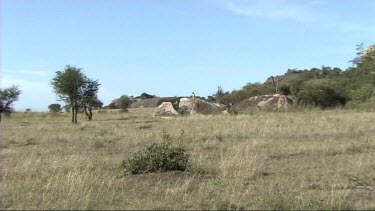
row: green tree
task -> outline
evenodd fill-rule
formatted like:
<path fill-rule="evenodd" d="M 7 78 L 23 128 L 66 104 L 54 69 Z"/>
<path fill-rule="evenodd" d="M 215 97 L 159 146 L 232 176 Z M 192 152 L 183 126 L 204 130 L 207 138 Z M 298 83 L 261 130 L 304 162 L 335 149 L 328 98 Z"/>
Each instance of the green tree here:
<path fill-rule="evenodd" d="M 108 105 L 106 107 L 109 109 L 118 109 L 115 102 L 114 101 L 112 102 Z"/>
<path fill-rule="evenodd" d="M 330 80 L 326 79 L 315 79 L 317 80 L 312 80 L 304 83 L 301 90 L 297 95 L 300 102 L 306 105 L 318 106 L 322 108 L 334 107 L 346 104 L 347 98 L 344 94 L 340 92 L 336 86 Z"/>
<path fill-rule="evenodd" d="M 220 86 L 218 86 L 218 88 L 215 94 L 214 95 L 216 103 L 222 103 L 222 98 L 223 98 L 225 94 L 223 88 Z"/>
<path fill-rule="evenodd" d="M 80 107 L 84 106 L 86 102 L 88 102 L 91 98 L 95 98 L 99 85 L 97 81 L 87 78 L 82 71 L 82 68 L 79 68 L 68 65 L 63 71 L 57 71 L 55 76 L 52 80 L 51 84 L 55 92 L 60 99 L 70 105 L 72 112 L 72 123 L 78 123 L 77 117 L 78 111 Z"/>
<path fill-rule="evenodd" d="M 66 110 L 64 111 L 68 113 L 71 112 L 71 105 L 69 104 L 67 104 L 63 106 L 63 109 Z"/>
<path fill-rule="evenodd" d="M 299 92 L 301 91 L 302 87 L 302 81 L 300 80 L 291 80 L 288 85 L 289 87 L 290 93 L 292 96 L 295 102 L 298 104 L 300 100 L 298 96 L 299 96 Z"/>
<path fill-rule="evenodd" d="M 128 112 L 128 109 L 133 100 L 128 96 L 127 95 L 123 95 L 119 98 L 114 100 L 113 102 L 116 106 L 117 108 L 121 109 L 126 112 L 127 110 Z"/>
<path fill-rule="evenodd" d="M 357 45 L 356 48 L 357 54 L 356 52 L 357 56 L 358 57 L 356 57 L 350 61 L 348 62 L 350 62 L 354 65 L 352 66 L 357 66 L 361 64 L 362 62 L 362 56 L 364 49 L 364 43 L 361 43 Z"/>
<path fill-rule="evenodd" d="M 103 107 L 103 102 L 96 98 L 91 98 L 86 101 L 85 101 L 84 105 L 83 105 L 86 116 L 88 120 L 92 120 L 93 115 L 92 110 L 93 109 L 99 109 Z"/>
<path fill-rule="evenodd" d="M 291 94 L 290 87 L 288 84 L 284 84 L 282 85 L 281 85 L 278 91 L 282 94 L 285 95 L 289 95 Z"/>
<path fill-rule="evenodd" d="M 19 96 L 21 93 L 20 89 L 16 86 L 11 86 L 11 87 L 3 89 L 0 88 L 0 123 L 1 121 L 1 117 L 2 113 L 5 113 L 10 114 L 13 110 L 13 103 L 19 99 Z"/>
<path fill-rule="evenodd" d="M 155 98 L 155 95 L 151 95 L 147 93 L 142 93 L 138 98 L 142 99 L 146 99 Z"/>
<path fill-rule="evenodd" d="M 86 78 L 86 81 L 82 88 L 83 97 L 82 100 L 81 105 L 84 109 L 84 111 L 88 120 L 92 120 L 93 112 L 92 114 L 92 109 L 95 108 L 100 108 L 104 105 L 103 104 L 98 98 L 97 93 L 99 89 L 100 84 L 95 80 Z"/>
<path fill-rule="evenodd" d="M 358 103 L 369 101 L 372 96 L 375 89 L 375 86 L 372 84 L 366 84 L 359 88 L 354 90 L 350 90 L 349 93 L 350 96 L 353 101 Z"/>
<path fill-rule="evenodd" d="M 55 113 L 60 112 L 62 108 L 60 104 L 50 104 L 48 107 L 48 108 L 51 113 Z"/>

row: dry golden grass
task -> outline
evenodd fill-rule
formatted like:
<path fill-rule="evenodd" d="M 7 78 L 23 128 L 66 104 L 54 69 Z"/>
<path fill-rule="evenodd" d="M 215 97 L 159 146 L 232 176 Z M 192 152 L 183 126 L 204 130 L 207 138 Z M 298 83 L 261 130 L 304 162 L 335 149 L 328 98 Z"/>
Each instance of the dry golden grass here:
<path fill-rule="evenodd" d="M 375 112 L 346 110 L 283 112 L 263 112 L 230 116 L 192 116 L 167 119 L 151 117 L 154 109 L 133 109 L 129 113 L 112 112 L 94 114 L 94 120 L 90 122 L 81 117 L 79 125 L 72 125 L 68 114 L 57 115 L 36 113 L 22 114 L 18 113 L 5 120 L 0 127 L 2 144 L 1 149 L 3 179 L 1 183 L 2 202 L 3 209 L 375 209 Z M 150 144 L 162 141 L 162 131 L 169 133 L 176 144 L 182 144 L 191 155 L 189 171 L 125 176 L 121 167 L 122 160 L 130 157 L 132 153 L 143 149 Z"/>

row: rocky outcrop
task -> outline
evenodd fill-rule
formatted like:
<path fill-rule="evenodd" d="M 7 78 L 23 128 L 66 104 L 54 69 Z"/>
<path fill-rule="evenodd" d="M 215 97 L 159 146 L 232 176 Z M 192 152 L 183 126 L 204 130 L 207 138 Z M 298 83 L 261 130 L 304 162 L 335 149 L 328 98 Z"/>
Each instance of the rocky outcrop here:
<path fill-rule="evenodd" d="M 272 95 L 264 95 L 252 97 L 248 99 L 234 105 L 233 109 L 237 111 L 243 111 L 248 109 L 267 110 L 271 110 L 288 109 L 292 107 L 293 105 L 293 100 L 291 96 L 276 94 Z"/>
<path fill-rule="evenodd" d="M 187 114 L 215 114 L 220 113 L 223 111 L 227 110 L 226 106 L 222 104 L 212 103 L 200 99 L 186 98 L 181 98 L 179 104 L 179 109 L 180 113 Z"/>
<path fill-rule="evenodd" d="M 172 103 L 168 102 L 164 102 L 158 106 L 155 111 L 153 115 L 155 117 L 167 117 L 178 116 L 179 114 L 173 107 Z"/>
<path fill-rule="evenodd" d="M 149 99 L 138 99 L 134 101 L 136 102 L 131 103 L 130 108 L 154 108 L 158 107 L 158 100 L 159 102 L 160 98 L 151 98 Z"/>
<path fill-rule="evenodd" d="M 154 97 L 156 98 L 142 99 L 136 99 L 130 106 L 130 108 L 155 108 L 163 102 L 170 102 L 173 104 L 179 101 L 180 98 L 176 97 Z"/>

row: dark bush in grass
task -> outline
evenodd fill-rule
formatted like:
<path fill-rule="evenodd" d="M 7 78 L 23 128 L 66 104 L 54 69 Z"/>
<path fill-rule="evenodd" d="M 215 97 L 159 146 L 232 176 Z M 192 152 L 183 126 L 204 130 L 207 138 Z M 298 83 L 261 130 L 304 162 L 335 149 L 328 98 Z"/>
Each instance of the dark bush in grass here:
<path fill-rule="evenodd" d="M 123 161 L 122 166 L 127 174 L 137 174 L 158 172 L 177 171 L 185 171 L 187 168 L 188 160 L 189 156 L 184 148 L 180 147 L 173 147 L 169 141 L 163 141 L 165 142 L 153 144 L 143 151 L 133 154 L 132 158 Z"/>

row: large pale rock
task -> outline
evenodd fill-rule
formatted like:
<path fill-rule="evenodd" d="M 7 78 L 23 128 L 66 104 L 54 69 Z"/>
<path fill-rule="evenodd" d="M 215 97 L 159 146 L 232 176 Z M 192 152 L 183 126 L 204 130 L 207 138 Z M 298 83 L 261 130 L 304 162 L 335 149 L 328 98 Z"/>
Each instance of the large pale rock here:
<path fill-rule="evenodd" d="M 193 99 L 191 98 L 181 98 L 179 104 L 179 109 L 181 109 L 186 110 L 184 111 L 190 114 L 194 113 L 194 108 L 195 104 Z"/>
<path fill-rule="evenodd" d="M 160 117 L 165 117 L 178 116 L 179 114 L 173 107 L 172 103 L 168 102 L 164 102 L 158 106 L 155 111 L 153 115 L 155 117 L 162 116 Z"/>
<path fill-rule="evenodd" d="M 249 109 L 268 110 L 288 109 L 292 107 L 293 105 L 293 100 L 291 96 L 276 94 L 272 95 L 265 95 L 255 96 L 241 102 L 233 106 L 234 110 L 241 111 Z"/>
<path fill-rule="evenodd" d="M 199 99 L 185 98 L 181 98 L 179 104 L 179 108 L 185 111 L 189 114 L 212 114 L 221 113 L 222 111 L 227 110 L 226 106 L 222 104 L 212 103 Z"/>

